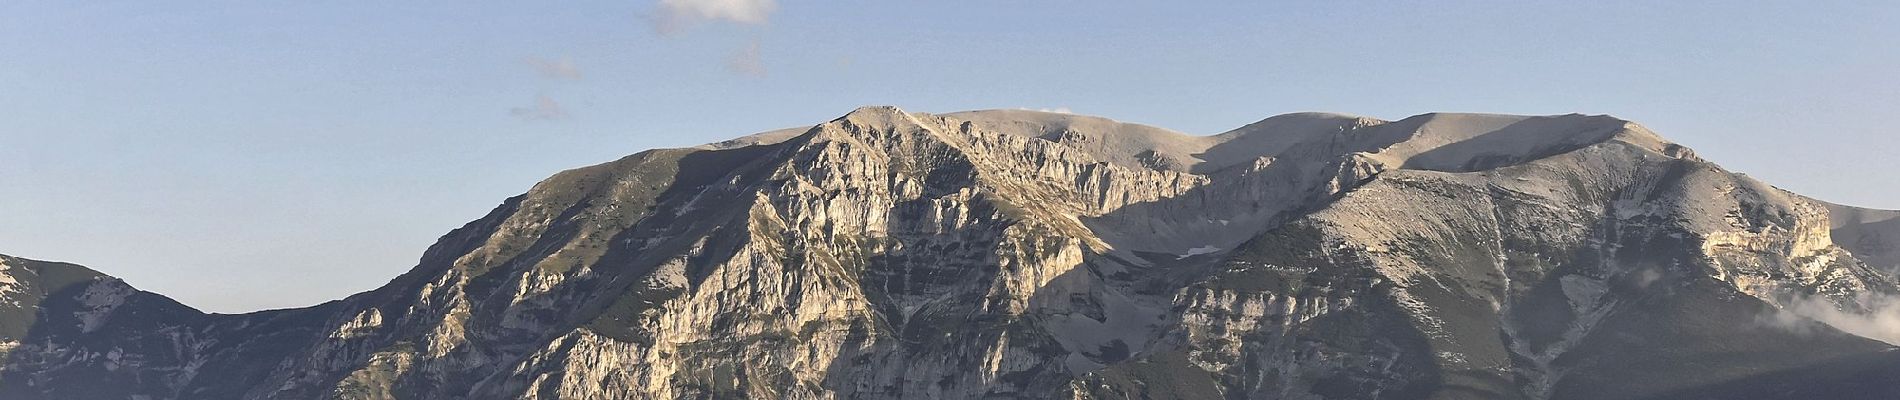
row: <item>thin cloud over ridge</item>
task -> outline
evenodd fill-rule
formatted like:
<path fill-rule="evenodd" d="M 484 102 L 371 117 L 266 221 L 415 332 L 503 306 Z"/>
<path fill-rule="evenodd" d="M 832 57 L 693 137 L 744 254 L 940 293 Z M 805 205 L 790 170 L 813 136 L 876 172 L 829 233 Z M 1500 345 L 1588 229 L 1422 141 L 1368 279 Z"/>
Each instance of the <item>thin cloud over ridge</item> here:
<path fill-rule="evenodd" d="M 1900 346 L 1900 296 L 1861 293 L 1839 305 L 1835 301 L 1822 296 L 1794 296 L 1783 301 L 1783 307 L 1773 314 L 1758 317 L 1758 321 L 1771 326 L 1799 333 L 1812 333 L 1815 321 L 1843 332 Z"/>

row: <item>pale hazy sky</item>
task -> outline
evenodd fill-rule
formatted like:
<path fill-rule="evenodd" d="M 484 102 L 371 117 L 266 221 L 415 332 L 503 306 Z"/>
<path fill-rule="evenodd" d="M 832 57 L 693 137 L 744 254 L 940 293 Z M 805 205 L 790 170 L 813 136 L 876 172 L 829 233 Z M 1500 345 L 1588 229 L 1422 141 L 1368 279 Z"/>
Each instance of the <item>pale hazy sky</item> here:
<path fill-rule="evenodd" d="M 668 0 L 549 5 L 394 2 L 146 2 L 6 1 L 0 9 L 0 253 L 82 263 L 208 311 L 231 312 L 311 305 L 378 286 L 410 267 L 433 240 L 558 170 L 600 162 L 649 148 L 689 146 L 764 130 L 822 122 L 864 104 L 889 104 L 927 113 L 993 108 L 1061 109 L 1208 135 L 1288 111 L 1336 111 L 1392 119 L 1436 110 L 1534 114 L 1605 113 L 1636 120 L 1734 170 L 1825 200 L 1900 209 L 1900 178 L 1891 173 L 1900 143 L 1900 2 L 1636 2 L 1302 1 L 1268 2 L 984 1 L 850 1 Z"/>

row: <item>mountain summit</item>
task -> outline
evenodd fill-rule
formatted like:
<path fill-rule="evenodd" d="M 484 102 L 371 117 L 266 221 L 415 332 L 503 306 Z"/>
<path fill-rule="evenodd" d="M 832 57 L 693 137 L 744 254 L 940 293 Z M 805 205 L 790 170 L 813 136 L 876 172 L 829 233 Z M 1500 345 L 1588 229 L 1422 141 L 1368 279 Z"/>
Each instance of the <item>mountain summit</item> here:
<path fill-rule="evenodd" d="M 1343 114 L 1288 113 L 1209 137 L 1079 115 L 1007 110 L 930 114 L 868 106 L 816 126 L 774 131 L 692 148 L 654 150 L 554 175 L 436 242 L 413 269 L 375 290 L 309 308 L 230 315 L 206 314 L 80 266 L 0 256 L 0 399 L 579 399 L 782 398 L 1367 399 L 1895 398 L 1900 333 L 1865 316 L 1892 310 L 1900 259 L 1900 213 L 1818 202 L 1727 171 L 1635 123 L 1607 116 L 1428 114 L 1392 121 Z"/>

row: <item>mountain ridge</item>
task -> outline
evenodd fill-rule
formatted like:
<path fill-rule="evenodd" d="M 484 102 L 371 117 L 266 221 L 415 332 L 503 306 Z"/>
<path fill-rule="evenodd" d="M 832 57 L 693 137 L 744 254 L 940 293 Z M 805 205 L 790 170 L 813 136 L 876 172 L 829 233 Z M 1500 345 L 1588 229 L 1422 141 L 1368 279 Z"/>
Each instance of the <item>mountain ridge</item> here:
<path fill-rule="evenodd" d="M 1623 398 L 1729 391 L 1754 374 L 1861 356 L 1878 365 L 1892 346 L 1815 324 L 1779 328 L 1761 320 L 1809 298 L 1846 311 L 1866 311 L 1865 297 L 1894 294 L 1892 276 L 1858 257 L 1883 260 L 1888 214 L 1816 202 L 1726 171 L 1632 122 L 1611 117 L 1429 114 L 1391 121 L 1337 114 L 1287 113 L 1216 135 L 1197 136 L 1099 118 L 1012 110 L 930 114 L 869 106 L 813 127 L 778 130 L 700 147 L 652 150 L 556 174 L 437 241 L 414 268 L 376 289 L 312 307 L 231 315 L 205 314 L 100 275 L 35 309 L 31 333 L 10 339 L 0 389 L 6 397 L 297 398 L 640 398 L 1167 397 L 1148 388 L 1164 381 L 1204 382 L 1172 394 L 1235 398 L 1487 397 L 1492 398 Z M 1740 354 L 1732 365 L 1603 392 L 1597 383 L 1633 379 L 1722 351 Z M 1827 378 L 1795 375 L 1772 383 L 1811 389 Z"/>

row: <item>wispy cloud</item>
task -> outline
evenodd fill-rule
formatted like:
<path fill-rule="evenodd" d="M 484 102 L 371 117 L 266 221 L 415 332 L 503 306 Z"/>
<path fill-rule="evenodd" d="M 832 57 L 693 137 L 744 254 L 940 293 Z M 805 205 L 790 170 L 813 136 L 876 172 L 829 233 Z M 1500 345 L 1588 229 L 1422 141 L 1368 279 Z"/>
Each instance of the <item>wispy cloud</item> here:
<path fill-rule="evenodd" d="M 583 74 L 573 61 L 565 57 L 553 60 L 534 57 L 529 57 L 525 61 L 534 68 L 542 77 L 552 79 L 577 80 L 582 78 Z"/>
<path fill-rule="evenodd" d="M 545 95 L 538 95 L 533 105 L 525 107 L 510 108 L 510 114 L 516 117 L 526 120 L 556 120 L 568 118 L 568 114 L 562 106 L 553 99 Z"/>
<path fill-rule="evenodd" d="M 660 0 L 652 20 L 655 31 L 663 35 L 672 35 L 683 31 L 699 23 L 709 21 L 723 21 L 742 24 L 758 25 L 766 23 L 777 6 L 775 0 Z"/>
<path fill-rule="evenodd" d="M 1815 322 L 1821 323 L 1843 332 L 1900 346 L 1900 297 L 1861 294 L 1840 304 L 1822 296 L 1794 297 L 1783 302 L 1781 310 L 1771 315 L 1761 317 L 1760 321 L 1768 325 L 1801 333 L 1807 333 L 1818 327 Z"/>
<path fill-rule="evenodd" d="M 1019 107 L 1020 110 L 1034 111 L 1050 113 L 1070 114 L 1074 113 L 1067 107 L 1043 108 L 1037 108 Z"/>
<path fill-rule="evenodd" d="M 729 58 L 727 66 L 729 70 L 742 75 L 758 78 L 766 77 L 767 71 L 762 59 L 761 44 L 755 40 L 746 47 L 735 53 Z"/>
<path fill-rule="evenodd" d="M 659 0 L 653 13 L 649 17 L 655 32 L 662 36 L 674 36 L 699 24 L 709 22 L 721 22 L 742 25 L 765 25 L 777 8 L 776 0 Z M 727 69 L 742 76 L 761 78 L 767 75 L 766 65 L 763 61 L 760 41 L 756 39 L 727 58 Z"/>

